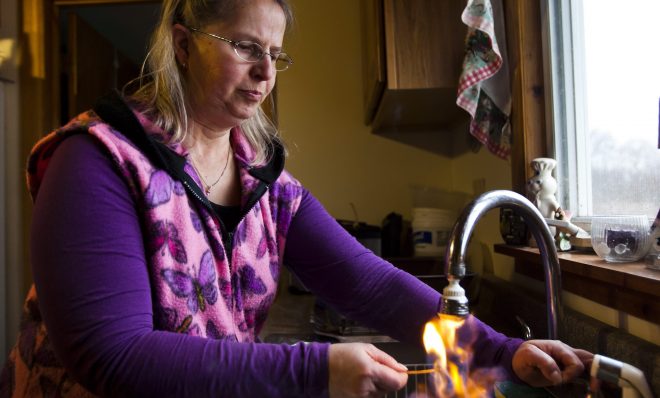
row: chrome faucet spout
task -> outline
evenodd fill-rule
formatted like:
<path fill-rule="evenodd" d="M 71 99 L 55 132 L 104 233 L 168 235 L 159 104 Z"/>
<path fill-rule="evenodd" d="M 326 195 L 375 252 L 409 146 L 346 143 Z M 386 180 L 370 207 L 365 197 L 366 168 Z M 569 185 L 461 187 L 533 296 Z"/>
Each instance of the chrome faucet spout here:
<path fill-rule="evenodd" d="M 558 339 L 558 320 L 561 316 L 560 277 L 560 268 L 556 249 L 553 237 L 543 217 L 537 208 L 523 196 L 515 192 L 504 190 L 496 190 L 484 193 L 470 203 L 463 211 L 457 220 L 451 232 L 445 256 L 445 272 L 450 283 L 443 292 L 443 300 L 441 313 L 459 316 L 468 316 L 469 310 L 465 296 L 461 297 L 461 289 L 458 283 L 466 274 L 466 256 L 469 240 L 477 223 L 484 214 L 494 208 L 511 208 L 524 218 L 536 241 L 539 248 L 544 270 L 547 308 L 548 339 Z"/>

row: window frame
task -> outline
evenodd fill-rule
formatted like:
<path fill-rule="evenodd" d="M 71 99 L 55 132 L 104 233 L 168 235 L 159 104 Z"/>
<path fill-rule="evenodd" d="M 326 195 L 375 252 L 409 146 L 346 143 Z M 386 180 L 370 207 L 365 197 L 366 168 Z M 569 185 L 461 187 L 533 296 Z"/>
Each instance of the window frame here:
<path fill-rule="evenodd" d="M 585 4 L 580 0 L 541 0 L 542 10 L 540 21 L 543 33 L 542 47 L 544 70 L 544 85 L 546 89 L 546 128 L 550 139 L 548 149 L 551 157 L 558 161 L 555 173 L 558 183 L 557 198 L 562 207 L 571 211 L 575 223 L 589 227 L 592 216 L 603 213 L 602 206 L 594 203 L 594 189 L 598 190 L 607 185 L 599 178 L 595 176 L 597 165 L 592 165 L 592 144 L 592 130 L 589 125 L 589 116 L 587 108 L 590 104 L 589 97 L 593 92 L 588 92 L 587 83 L 588 79 L 586 55 Z M 657 207 L 653 207 L 649 213 L 646 203 L 653 202 L 653 196 L 644 194 L 644 211 L 637 207 L 628 209 L 629 213 L 646 213 L 651 223 L 654 219 Z"/>
<path fill-rule="evenodd" d="M 545 85 L 548 89 L 547 128 L 552 138 L 552 146 L 550 150 L 559 165 L 555 171 L 558 183 L 558 200 L 568 209 L 579 216 L 577 220 L 585 220 L 592 215 L 592 189 L 589 164 L 591 160 L 587 135 L 577 133 L 586 131 L 588 127 L 585 115 L 586 77 L 583 42 L 573 38 L 584 35 L 582 3 L 568 0 L 543 0 L 543 11 L 542 18 L 544 38 L 542 42 L 544 63 L 544 73 Z"/>
<path fill-rule="evenodd" d="M 537 1 L 519 0 L 504 0 L 507 50 L 510 68 L 512 92 L 512 110 L 511 121 L 513 140 L 511 156 L 511 169 L 512 189 L 522 195 L 526 195 L 526 183 L 533 173 L 530 164 L 534 158 L 550 156 L 548 139 L 546 133 L 545 111 L 544 66 L 542 60 L 542 34 L 541 3 Z"/>

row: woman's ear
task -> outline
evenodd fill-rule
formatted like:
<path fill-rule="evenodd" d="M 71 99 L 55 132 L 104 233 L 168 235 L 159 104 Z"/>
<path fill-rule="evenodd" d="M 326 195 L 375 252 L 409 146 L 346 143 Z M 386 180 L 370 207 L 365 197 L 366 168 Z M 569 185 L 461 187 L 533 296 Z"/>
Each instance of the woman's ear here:
<path fill-rule="evenodd" d="M 186 70 L 188 62 L 189 54 L 188 49 L 190 33 L 187 28 L 180 24 L 177 23 L 172 26 L 172 36 L 175 54 L 176 57 L 179 64 Z"/>

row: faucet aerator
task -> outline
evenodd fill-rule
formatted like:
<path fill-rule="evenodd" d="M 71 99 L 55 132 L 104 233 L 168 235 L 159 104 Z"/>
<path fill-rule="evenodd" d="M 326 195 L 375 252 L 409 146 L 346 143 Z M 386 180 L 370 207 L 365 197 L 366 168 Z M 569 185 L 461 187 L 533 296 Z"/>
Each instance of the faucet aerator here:
<path fill-rule="evenodd" d="M 465 294 L 465 290 L 459 285 L 459 279 L 451 278 L 450 277 L 448 286 L 444 287 L 443 294 L 441 313 L 466 318 L 469 314 L 468 300 Z"/>

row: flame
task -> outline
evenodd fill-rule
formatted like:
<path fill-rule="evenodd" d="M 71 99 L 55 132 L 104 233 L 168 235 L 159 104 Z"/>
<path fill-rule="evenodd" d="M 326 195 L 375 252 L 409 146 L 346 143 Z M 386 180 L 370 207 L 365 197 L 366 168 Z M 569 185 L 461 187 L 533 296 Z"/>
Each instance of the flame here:
<path fill-rule="evenodd" d="M 435 363 L 441 368 L 446 368 L 446 351 L 439 328 L 432 320 L 425 325 L 425 329 L 423 335 L 423 342 L 427 353 L 435 355 L 439 363 Z"/>
<path fill-rule="evenodd" d="M 438 318 L 429 321 L 425 326 L 423 337 L 424 346 L 428 354 L 435 358 L 434 367 L 435 371 L 434 382 L 435 396 L 443 397 L 488 397 L 487 389 L 493 384 L 485 385 L 478 380 L 469 377 L 469 366 L 471 355 L 470 350 L 457 345 L 456 332 L 463 325 L 466 319 L 441 313 Z"/>

